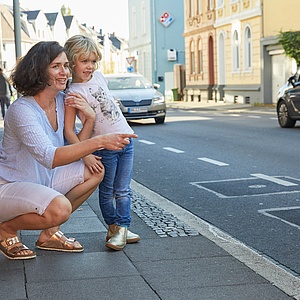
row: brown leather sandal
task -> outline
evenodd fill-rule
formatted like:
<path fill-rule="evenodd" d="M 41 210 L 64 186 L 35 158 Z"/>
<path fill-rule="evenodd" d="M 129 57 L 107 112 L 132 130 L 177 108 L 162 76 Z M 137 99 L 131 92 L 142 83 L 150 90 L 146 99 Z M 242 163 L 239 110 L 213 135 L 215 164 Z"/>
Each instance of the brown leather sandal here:
<path fill-rule="evenodd" d="M 14 236 L 16 237 L 10 237 L 0 241 L 0 250 L 8 259 L 17 260 L 31 259 L 36 257 L 36 253 L 30 250 L 32 252 L 29 254 L 20 254 L 21 251 L 25 250 L 29 250 L 29 248 L 24 245 L 23 245 L 18 236 Z"/>
<path fill-rule="evenodd" d="M 64 252 L 81 252 L 85 249 L 84 248 L 81 244 L 80 247 L 75 247 L 75 242 L 77 241 L 73 238 L 67 238 L 61 231 L 57 231 L 56 233 L 51 236 L 48 240 L 42 243 L 38 240 L 36 242 L 36 247 L 43 250 L 61 251 Z"/>

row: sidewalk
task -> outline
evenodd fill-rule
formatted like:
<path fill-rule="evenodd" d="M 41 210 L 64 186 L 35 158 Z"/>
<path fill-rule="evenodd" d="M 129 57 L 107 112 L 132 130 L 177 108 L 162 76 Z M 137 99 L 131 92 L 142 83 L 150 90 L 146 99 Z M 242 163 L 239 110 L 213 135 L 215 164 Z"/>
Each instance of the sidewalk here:
<path fill-rule="evenodd" d="M 131 230 L 140 234 L 141 242 L 134 244 L 128 244 L 123 251 L 114 251 L 105 247 L 106 230 L 99 209 L 96 192 L 89 198 L 88 202 L 78 209 L 61 229 L 69 236 L 75 237 L 86 247 L 83 253 L 66 253 L 36 249 L 38 258 L 26 261 L 11 261 L 0 255 L 0 298 L 8 300 L 16 299 L 45 300 L 75 299 L 126 300 L 183 300 L 271 300 L 300 299 L 300 280 L 210 225 L 174 204 L 133 181 L 132 222 Z M 37 231 L 22 231 L 21 236 L 24 243 L 33 250 L 38 235 Z"/>
<path fill-rule="evenodd" d="M 264 113 L 272 113 L 276 114 L 275 104 L 261 105 L 244 104 L 238 103 L 234 104 L 232 103 L 228 103 L 221 101 L 216 102 L 212 100 L 207 101 L 196 102 L 174 101 L 167 101 L 167 108 L 175 108 L 185 110 L 204 110 L 227 111 L 231 111 L 240 112 L 245 110 L 250 111 Z"/>

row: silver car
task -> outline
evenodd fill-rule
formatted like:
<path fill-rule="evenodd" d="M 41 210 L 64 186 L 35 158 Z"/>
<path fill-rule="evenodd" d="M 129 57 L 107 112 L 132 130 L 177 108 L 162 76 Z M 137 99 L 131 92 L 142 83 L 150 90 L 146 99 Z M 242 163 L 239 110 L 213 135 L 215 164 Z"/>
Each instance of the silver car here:
<path fill-rule="evenodd" d="M 108 87 L 119 106 L 123 114 L 127 120 L 139 119 L 154 118 L 157 125 L 165 122 L 166 110 L 166 105 L 164 97 L 157 89 L 160 85 L 156 84 L 152 85 L 146 78 L 139 74 L 133 73 L 127 73 L 123 74 L 108 74 L 104 76 L 108 81 Z"/>

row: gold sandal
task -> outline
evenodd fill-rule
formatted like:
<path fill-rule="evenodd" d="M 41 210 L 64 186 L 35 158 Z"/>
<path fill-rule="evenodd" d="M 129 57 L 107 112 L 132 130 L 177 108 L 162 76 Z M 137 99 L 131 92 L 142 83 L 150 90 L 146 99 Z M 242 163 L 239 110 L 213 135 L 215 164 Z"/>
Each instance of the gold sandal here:
<path fill-rule="evenodd" d="M 17 254 L 24 250 L 29 250 L 29 248 L 24 245 L 23 245 L 18 236 L 14 236 L 16 237 L 10 237 L 0 241 L 0 250 L 3 254 L 5 256 L 9 259 L 16 260 L 27 259 L 31 259 L 36 257 L 36 253 L 30 250 L 33 253 L 23 254 Z"/>
<path fill-rule="evenodd" d="M 56 233 L 51 236 L 48 240 L 42 243 L 38 240 L 36 242 L 36 247 L 43 250 L 49 250 L 67 252 L 81 252 L 85 249 L 84 248 L 81 244 L 80 247 L 75 247 L 75 242 L 77 241 L 73 238 L 67 238 L 61 231 L 57 231 Z"/>

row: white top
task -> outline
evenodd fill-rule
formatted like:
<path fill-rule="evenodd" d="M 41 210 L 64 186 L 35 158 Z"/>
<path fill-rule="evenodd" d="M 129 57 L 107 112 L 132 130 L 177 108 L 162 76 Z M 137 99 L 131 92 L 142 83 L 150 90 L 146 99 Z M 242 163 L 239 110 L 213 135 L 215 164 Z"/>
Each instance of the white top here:
<path fill-rule="evenodd" d="M 43 109 L 38 104 L 33 97 L 22 97 L 12 103 L 6 114 L 4 124 L 4 133 L 0 148 L 0 181 L 7 181 L 11 182 L 18 181 L 31 182 L 49 186 L 53 172 L 52 165 L 56 149 L 64 144 L 63 127 L 64 129 L 64 95 L 61 91 L 56 97 L 56 107 L 58 126 L 57 131 L 54 131 Z"/>
<path fill-rule="evenodd" d="M 82 83 L 72 83 L 68 89 L 68 91 L 75 92 L 82 95 L 94 110 L 96 114 L 96 118 L 94 127 L 93 136 L 98 135 L 110 133 L 133 133 L 132 128 L 128 124 L 119 107 L 116 103 L 113 97 L 108 88 L 106 80 L 100 71 L 95 71 L 92 78 L 88 82 Z"/>

